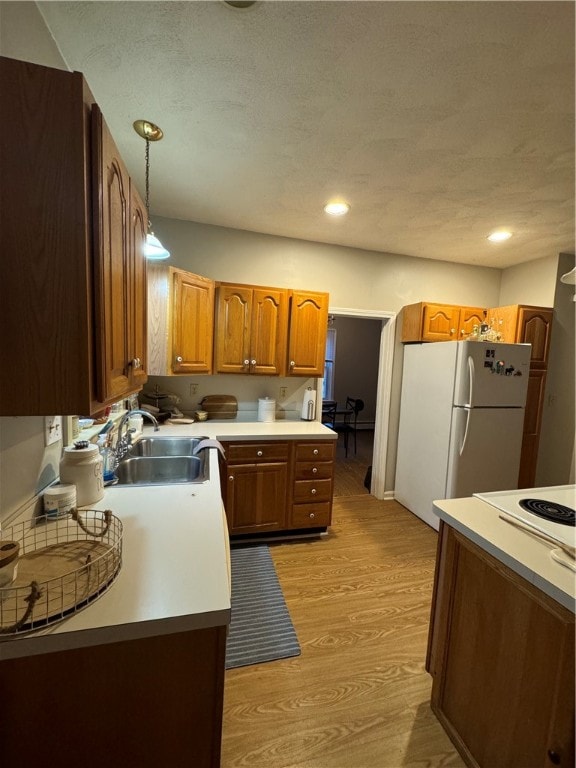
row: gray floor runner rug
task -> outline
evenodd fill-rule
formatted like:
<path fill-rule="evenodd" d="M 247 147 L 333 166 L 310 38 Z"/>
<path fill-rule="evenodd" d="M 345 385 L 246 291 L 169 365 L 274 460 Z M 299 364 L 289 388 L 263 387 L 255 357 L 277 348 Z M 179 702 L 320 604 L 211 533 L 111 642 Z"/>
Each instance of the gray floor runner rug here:
<path fill-rule="evenodd" d="M 227 641 L 226 662 L 227 669 L 300 655 L 300 648 L 267 545 L 244 546 L 231 550 L 232 596 L 231 623 Z"/>

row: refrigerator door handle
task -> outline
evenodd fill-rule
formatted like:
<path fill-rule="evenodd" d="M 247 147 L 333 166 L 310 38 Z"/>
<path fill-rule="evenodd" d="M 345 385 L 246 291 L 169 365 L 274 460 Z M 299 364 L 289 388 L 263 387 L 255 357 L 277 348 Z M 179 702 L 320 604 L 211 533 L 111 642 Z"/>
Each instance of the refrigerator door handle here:
<path fill-rule="evenodd" d="M 462 456 L 467 440 L 469 430 L 469 426 L 471 415 L 471 409 L 466 409 L 466 422 L 463 439 L 459 450 L 459 455 Z"/>
<path fill-rule="evenodd" d="M 468 365 L 469 387 L 469 394 L 468 404 L 471 408 L 474 406 L 473 399 L 473 388 L 475 373 L 474 359 L 470 355 L 468 358 Z"/>

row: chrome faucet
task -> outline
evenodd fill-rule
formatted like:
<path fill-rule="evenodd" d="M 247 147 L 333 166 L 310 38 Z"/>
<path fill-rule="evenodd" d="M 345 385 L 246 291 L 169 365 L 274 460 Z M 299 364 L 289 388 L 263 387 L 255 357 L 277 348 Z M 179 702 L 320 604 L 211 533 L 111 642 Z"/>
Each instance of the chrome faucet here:
<path fill-rule="evenodd" d="M 116 444 L 113 450 L 116 460 L 119 461 L 128 452 L 131 442 L 131 436 L 129 431 L 122 437 L 122 432 L 130 417 L 134 415 L 141 415 L 149 418 L 154 423 L 154 431 L 159 431 L 159 425 L 157 419 L 148 411 L 141 409 L 135 409 L 124 414 L 119 423 L 117 439 Z"/>

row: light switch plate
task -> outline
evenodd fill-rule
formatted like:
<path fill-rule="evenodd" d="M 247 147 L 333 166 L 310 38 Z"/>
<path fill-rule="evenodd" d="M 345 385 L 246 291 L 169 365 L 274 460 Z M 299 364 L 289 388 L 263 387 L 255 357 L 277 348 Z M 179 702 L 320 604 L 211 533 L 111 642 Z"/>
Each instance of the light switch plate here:
<path fill-rule="evenodd" d="M 62 440 L 62 416 L 47 416 L 45 419 L 45 445 L 48 446 Z"/>

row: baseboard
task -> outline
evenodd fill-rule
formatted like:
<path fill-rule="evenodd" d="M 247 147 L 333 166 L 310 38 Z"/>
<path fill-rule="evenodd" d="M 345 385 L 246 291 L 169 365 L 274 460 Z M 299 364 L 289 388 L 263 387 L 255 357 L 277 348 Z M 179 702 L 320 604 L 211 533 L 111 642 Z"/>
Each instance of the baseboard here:
<path fill-rule="evenodd" d="M 395 500 L 395 498 L 394 491 L 385 491 L 383 497 L 384 500 Z"/>

